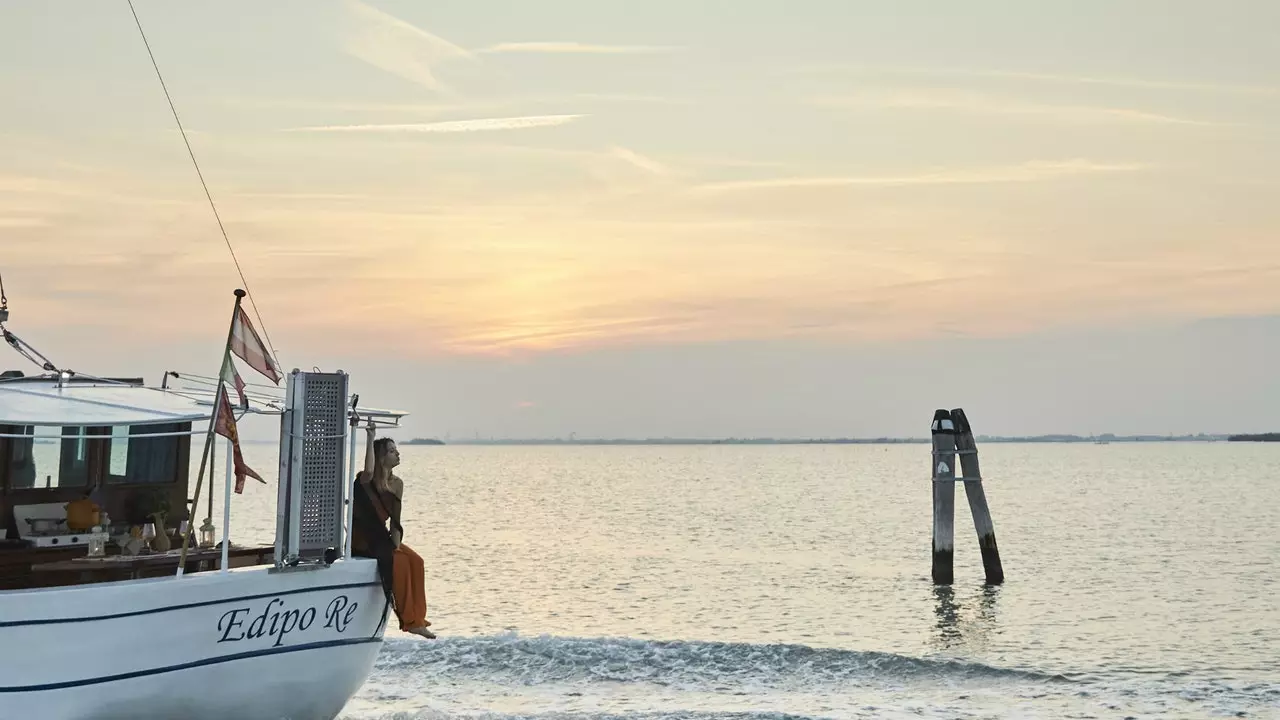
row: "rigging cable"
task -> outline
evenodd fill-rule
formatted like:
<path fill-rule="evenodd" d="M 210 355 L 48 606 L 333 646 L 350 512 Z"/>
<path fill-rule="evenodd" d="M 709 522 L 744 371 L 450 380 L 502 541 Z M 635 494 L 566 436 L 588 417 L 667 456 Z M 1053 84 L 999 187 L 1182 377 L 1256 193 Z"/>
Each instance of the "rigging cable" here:
<path fill-rule="evenodd" d="M 0 336 L 20 355 L 48 372 L 63 372 L 46 357 L 32 346 L 21 339 L 6 328 L 0 327 Z"/>
<path fill-rule="evenodd" d="M 3 323 L 8 320 L 7 305 L 7 298 L 4 288 L 2 274 L 0 274 L 0 337 L 16 352 L 39 367 L 43 370 L 53 372 L 62 372 L 51 361 L 32 346 L 21 339 L 6 328 Z"/>
<path fill-rule="evenodd" d="M 172 113 L 187 149 L 227 247 L 230 253 L 240 278 L 244 286 L 258 323 L 261 328 L 268 347 L 278 367 L 282 367 L 264 322 L 257 308 L 253 293 L 249 289 L 248 283 L 228 236 L 190 144 L 155 58 L 146 37 L 132 0 L 128 0 L 129 6 Z"/>

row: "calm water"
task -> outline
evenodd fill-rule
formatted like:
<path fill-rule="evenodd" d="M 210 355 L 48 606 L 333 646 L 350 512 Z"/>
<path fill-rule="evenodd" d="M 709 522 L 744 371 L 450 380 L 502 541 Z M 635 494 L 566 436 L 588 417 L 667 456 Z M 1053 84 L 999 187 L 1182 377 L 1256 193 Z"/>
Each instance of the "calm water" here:
<path fill-rule="evenodd" d="M 527 717 L 548 718 L 971 718 L 1280 717 L 1280 600 L 1276 558 L 1280 551 L 1280 444 L 984 445 L 981 459 L 1007 580 L 1000 588 L 984 588 L 977 544 L 962 489 L 958 488 L 955 586 L 936 589 L 929 580 L 931 515 L 928 446 L 403 447 L 407 541 L 427 559 L 429 614 L 441 639 L 428 642 L 393 632 L 370 681 L 346 709 L 347 718 Z M 251 482 L 232 510 L 239 540 L 271 541 L 275 490 Z M 254 467 L 273 468 L 273 448 L 250 445 L 246 457 Z"/>

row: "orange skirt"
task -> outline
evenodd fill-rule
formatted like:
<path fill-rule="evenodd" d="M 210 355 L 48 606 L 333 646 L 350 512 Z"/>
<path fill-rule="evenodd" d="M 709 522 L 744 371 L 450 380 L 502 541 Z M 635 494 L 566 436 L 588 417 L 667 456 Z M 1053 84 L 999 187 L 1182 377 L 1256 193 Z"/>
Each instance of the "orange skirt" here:
<path fill-rule="evenodd" d="M 397 614 L 400 620 L 400 629 L 406 631 L 431 625 L 426 619 L 426 605 L 424 580 L 425 566 L 423 559 L 414 551 L 403 543 L 394 551 L 392 589 Z"/>

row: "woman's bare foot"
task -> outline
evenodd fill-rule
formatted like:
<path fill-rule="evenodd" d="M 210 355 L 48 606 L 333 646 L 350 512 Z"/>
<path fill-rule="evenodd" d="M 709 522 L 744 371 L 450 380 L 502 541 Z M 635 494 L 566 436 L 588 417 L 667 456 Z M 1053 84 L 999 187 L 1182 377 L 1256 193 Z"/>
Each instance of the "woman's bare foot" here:
<path fill-rule="evenodd" d="M 408 629 L 406 632 L 419 635 L 428 639 L 436 639 L 436 635 L 426 627 Z"/>

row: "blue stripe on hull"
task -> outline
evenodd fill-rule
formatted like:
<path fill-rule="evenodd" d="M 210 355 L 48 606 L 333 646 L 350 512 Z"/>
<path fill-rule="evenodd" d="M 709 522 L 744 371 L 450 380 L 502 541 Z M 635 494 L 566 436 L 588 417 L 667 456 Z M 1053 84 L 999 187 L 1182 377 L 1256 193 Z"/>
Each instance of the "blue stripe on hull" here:
<path fill-rule="evenodd" d="M 127 612 L 89 617 L 57 618 L 0 622 L 0 628 L 40 625 L 88 622 L 117 619 L 159 613 L 251 600 L 333 590 L 380 586 L 378 581 L 312 587 L 272 592 L 246 596 L 229 597 L 225 599 L 205 601 Z"/>
<path fill-rule="evenodd" d="M 240 653 L 204 659 L 187 663 L 102 677 L 35 685 L 6 687 L 0 686 L 0 694 L 11 693 L 50 691 L 120 681 L 135 678 L 162 674 L 251 658 L 303 651 L 372 643 L 382 643 L 382 637 L 369 638 L 362 637 L 327 641 L 296 646 L 287 646 Z"/>

